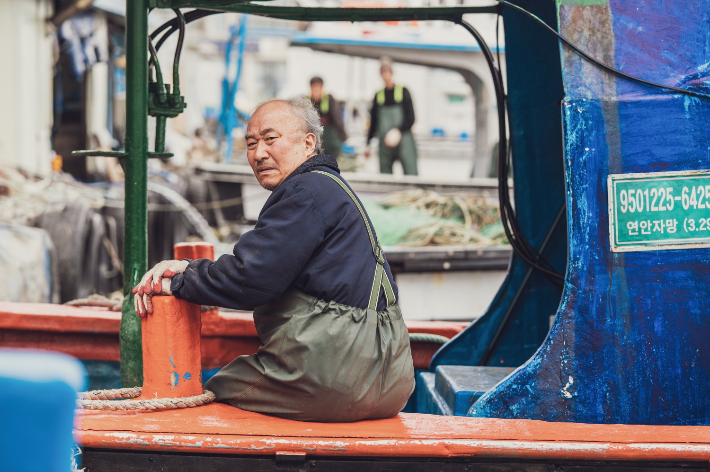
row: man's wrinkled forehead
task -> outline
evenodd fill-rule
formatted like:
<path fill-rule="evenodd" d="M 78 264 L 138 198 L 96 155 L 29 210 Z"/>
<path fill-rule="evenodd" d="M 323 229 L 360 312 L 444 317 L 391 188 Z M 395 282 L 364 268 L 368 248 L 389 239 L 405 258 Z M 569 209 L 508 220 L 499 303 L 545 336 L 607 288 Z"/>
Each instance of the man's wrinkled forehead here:
<path fill-rule="evenodd" d="M 275 132 L 282 134 L 296 131 L 299 127 L 299 117 L 292 111 L 290 106 L 286 103 L 276 101 L 267 103 L 256 110 L 249 121 L 247 127 L 246 139 L 262 137 L 270 132 Z"/>

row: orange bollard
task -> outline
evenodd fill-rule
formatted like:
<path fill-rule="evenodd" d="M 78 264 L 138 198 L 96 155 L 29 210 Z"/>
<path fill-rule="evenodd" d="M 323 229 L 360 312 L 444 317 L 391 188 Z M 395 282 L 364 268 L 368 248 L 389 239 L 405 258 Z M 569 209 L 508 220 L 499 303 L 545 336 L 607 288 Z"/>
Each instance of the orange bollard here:
<path fill-rule="evenodd" d="M 194 260 L 203 258 L 213 260 L 215 259 L 215 251 L 214 247 L 211 243 L 199 242 L 191 243 L 187 242 L 185 243 L 178 243 L 174 245 L 174 259 L 178 260 L 189 259 Z"/>
<path fill-rule="evenodd" d="M 200 259 L 206 259 L 215 260 L 215 250 L 213 244 L 204 242 L 185 242 L 183 243 L 178 243 L 174 245 L 174 259 L 177 260 L 189 259 L 193 260 Z M 220 309 L 214 308 L 212 309 L 204 309 L 202 316 L 210 318 L 218 316 Z"/>
<path fill-rule="evenodd" d="M 152 300 L 154 313 L 142 319 L 142 342 L 144 383 L 140 399 L 172 398 L 196 396 L 203 393 L 201 374 L 201 317 L 200 306 L 169 296 L 154 296 Z"/>

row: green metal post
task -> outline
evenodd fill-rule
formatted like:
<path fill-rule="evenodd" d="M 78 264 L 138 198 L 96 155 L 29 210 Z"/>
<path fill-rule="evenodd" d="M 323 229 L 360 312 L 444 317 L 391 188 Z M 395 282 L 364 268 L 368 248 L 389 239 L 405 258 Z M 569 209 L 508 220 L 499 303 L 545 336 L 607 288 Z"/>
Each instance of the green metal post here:
<path fill-rule="evenodd" d="M 156 116 L 155 151 L 157 153 L 161 153 L 165 152 L 165 141 L 166 125 L 167 117 L 163 115 Z"/>
<path fill-rule="evenodd" d="M 120 332 L 121 384 L 124 388 L 142 385 L 142 349 L 140 320 L 136 315 L 134 307 L 132 289 L 147 270 L 147 176 L 148 130 L 147 106 L 148 92 L 148 21 L 148 0 L 126 0 L 126 112 L 127 118 L 125 144 L 127 155 L 125 173 L 125 225 L 124 248 L 124 299 Z"/>

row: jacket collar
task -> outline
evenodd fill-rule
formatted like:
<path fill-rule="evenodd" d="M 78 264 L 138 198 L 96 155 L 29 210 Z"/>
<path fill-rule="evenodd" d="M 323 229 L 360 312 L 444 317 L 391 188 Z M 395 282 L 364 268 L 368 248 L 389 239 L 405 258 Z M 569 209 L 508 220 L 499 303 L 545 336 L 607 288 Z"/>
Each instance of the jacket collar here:
<path fill-rule="evenodd" d="M 288 180 L 296 176 L 310 171 L 312 167 L 324 166 L 336 171 L 338 174 L 340 171 L 336 159 L 330 155 L 322 154 L 318 154 L 308 159 L 289 175 L 284 181 Z"/>

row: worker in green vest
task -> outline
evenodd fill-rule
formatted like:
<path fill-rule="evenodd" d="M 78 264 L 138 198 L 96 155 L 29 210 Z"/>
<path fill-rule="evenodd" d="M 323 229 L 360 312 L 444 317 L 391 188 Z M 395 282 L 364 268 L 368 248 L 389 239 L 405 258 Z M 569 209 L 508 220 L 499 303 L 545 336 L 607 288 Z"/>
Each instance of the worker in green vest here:
<path fill-rule="evenodd" d="M 376 134 L 379 139 L 379 150 L 380 172 L 384 174 L 392 174 L 392 168 L 395 160 L 400 160 L 405 175 L 418 175 L 416 145 L 411 130 L 415 120 L 413 104 L 409 91 L 404 87 L 394 83 L 392 65 L 389 59 L 383 58 L 380 69 L 381 76 L 385 84 L 385 88 L 377 92 L 373 101 L 371 112 L 371 121 L 367 139 L 366 158 L 370 158 L 370 150 L 369 143 Z"/>
<path fill-rule="evenodd" d="M 330 95 L 323 92 L 323 79 L 319 77 L 313 77 L 310 82 L 311 93 L 309 97 L 315 108 L 319 113 L 323 132 L 322 145 L 324 153 L 337 158 L 341 152 L 342 144 L 347 138 L 342 119 L 340 104 Z"/>

